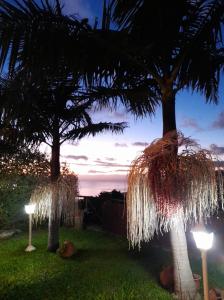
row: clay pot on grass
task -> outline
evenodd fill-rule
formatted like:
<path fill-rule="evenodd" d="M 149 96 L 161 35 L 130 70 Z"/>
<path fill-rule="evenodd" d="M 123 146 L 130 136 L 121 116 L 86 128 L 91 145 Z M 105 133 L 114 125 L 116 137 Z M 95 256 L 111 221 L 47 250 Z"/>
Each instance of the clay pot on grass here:
<path fill-rule="evenodd" d="M 77 250 L 74 245 L 71 241 L 65 240 L 67 241 L 64 241 L 62 246 L 58 249 L 57 253 L 62 257 L 65 258 L 69 258 L 73 256 L 77 251 Z"/>
<path fill-rule="evenodd" d="M 224 300 L 224 290 L 219 289 L 215 288 L 213 288 L 209 290 L 209 300 Z"/>
<path fill-rule="evenodd" d="M 159 276 L 160 282 L 160 283 L 162 286 L 164 288 L 170 291 L 173 291 L 174 289 L 174 270 L 173 266 L 166 266 L 160 273 L 160 278 Z M 197 274 L 193 274 L 194 282 L 195 280 L 196 289 L 199 289 L 200 287 L 201 276 Z"/>

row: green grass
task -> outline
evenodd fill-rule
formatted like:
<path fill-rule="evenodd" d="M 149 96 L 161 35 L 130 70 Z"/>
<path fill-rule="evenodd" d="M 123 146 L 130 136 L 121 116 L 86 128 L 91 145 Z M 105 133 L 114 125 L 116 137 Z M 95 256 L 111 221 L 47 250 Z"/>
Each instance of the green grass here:
<path fill-rule="evenodd" d="M 72 259 L 66 260 L 46 251 L 47 239 L 47 235 L 46 231 L 38 231 L 33 234 L 33 243 L 38 249 L 31 253 L 24 252 L 27 242 L 27 235 L 19 235 L 11 239 L 0 242 L 0 299 L 16 299 L 20 300 L 31 299 L 45 300 L 49 299 L 84 300 L 143 300 L 145 299 L 160 300 L 172 299 L 170 295 L 158 285 L 155 274 L 155 266 L 159 264 L 154 264 L 150 271 L 150 263 L 146 264 L 144 262 L 138 254 L 129 254 L 127 242 L 121 239 L 104 233 L 89 231 L 84 231 L 76 232 L 71 229 L 61 229 L 61 240 L 69 239 L 74 243 L 78 250 L 77 255 Z"/>

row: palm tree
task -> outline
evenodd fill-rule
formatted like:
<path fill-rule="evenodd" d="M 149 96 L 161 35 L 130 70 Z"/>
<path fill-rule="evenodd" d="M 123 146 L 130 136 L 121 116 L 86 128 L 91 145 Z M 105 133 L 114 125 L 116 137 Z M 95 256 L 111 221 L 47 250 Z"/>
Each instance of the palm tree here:
<path fill-rule="evenodd" d="M 114 0 L 108 2 L 106 17 L 115 21 L 118 25 L 118 30 L 125 32 L 129 35 L 129 46 L 126 52 L 131 65 L 135 64 L 137 69 L 133 71 L 128 71 L 129 77 L 121 71 L 118 75 L 123 85 L 129 84 L 128 78 L 144 81 L 150 90 L 157 91 L 158 99 L 162 107 L 163 123 L 163 136 L 172 133 L 177 141 L 177 133 L 175 107 L 176 93 L 186 88 L 203 93 L 207 102 L 218 102 L 218 91 L 220 74 L 223 67 L 224 53 L 222 39 L 223 35 L 221 27 L 223 23 L 224 0 L 198 1 L 154 1 L 138 0 L 134 1 Z M 183 220 L 179 220 L 175 228 L 171 230 L 171 236 L 175 273 L 175 290 L 180 299 L 195 299 L 195 287 L 189 262 Z M 172 149 L 177 155 L 177 146 Z"/>
<path fill-rule="evenodd" d="M 103 98 L 102 90 L 92 88 L 95 76 L 91 67 L 88 71 L 84 68 L 89 65 L 84 63 L 86 59 L 84 50 L 88 45 L 81 45 L 84 41 L 81 37 L 89 34 L 90 28 L 85 20 L 80 21 L 74 18 L 63 16 L 59 1 L 55 1 L 55 5 L 50 5 L 47 0 L 40 5 L 35 1 L 24 0 L 19 4 L 16 0 L 14 4 L 7 1 L 0 1 L 1 10 L 0 15 L 1 24 L 0 28 L 2 40 L 0 47 L 1 65 L 5 67 L 5 58 L 8 57 L 8 74 L 10 81 L 3 78 L 2 83 L 3 99 L 1 107 L 1 126 L 15 132 L 17 137 L 21 140 L 34 144 L 43 142 L 48 144 L 51 148 L 51 183 L 56 183 L 60 175 L 60 145 L 67 140 L 78 140 L 87 135 L 94 135 L 108 129 L 113 132 L 122 132 L 126 124 L 101 122 L 96 124 L 92 122 L 89 112 L 93 106 L 102 107 L 95 103 Z M 56 216 L 58 201 L 58 192 L 54 189 L 52 204 L 52 214 L 49 220 L 49 230 L 48 251 L 54 251 L 58 248 L 59 238 L 59 216 Z M 91 88 L 86 88 L 88 82 Z"/>
<path fill-rule="evenodd" d="M 24 83 L 24 75 L 20 76 L 19 72 L 16 77 L 5 83 L 3 89 L 5 104 L 4 116 L 2 124 L 3 128 L 5 121 L 18 131 L 23 133 L 21 138 L 33 144 L 45 143 L 51 147 L 51 158 L 50 169 L 51 181 L 55 186 L 60 176 L 60 147 L 65 141 L 72 140 L 79 140 L 88 135 L 94 135 L 109 130 L 116 133 L 122 132 L 126 124 L 124 123 L 111 123 L 105 122 L 93 123 L 89 111 L 97 100 L 93 97 L 89 98 L 89 94 L 85 95 L 85 93 L 77 90 L 78 82 L 78 75 L 75 79 L 70 77 L 65 72 L 63 80 L 60 73 L 60 78 L 54 78 L 49 76 L 44 85 L 37 83 L 29 78 Z M 48 251 L 54 251 L 58 248 L 59 242 L 59 223 L 60 217 L 56 215 L 58 203 L 58 194 L 57 189 L 53 189 L 51 213 L 49 221 Z"/>
<path fill-rule="evenodd" d="M 140 116 L 148 111 L 153 112 L 153 104 L 157 102 L 156 97 L 156 91 L 149 91 L 144 82 L 134 86 L 130 82 L 128 87 L 121 88 L 114 85 L 110 78 L 114 76 L 115 68 L 119 62 L 120 58 L 114 54 L 114 63 L 108 63 L 104 45 L 112 41 L 116 44 L 122 44 L 123 34 L 118 36 L 113 34 L 104 42 L 104 32 L 91 29 L 86 19 L 82 20 L 62 15 L 60 0 L 55 1 L 53 5 L 47 0 L 41 1 L 41 5 L 36 0 L 10 1 L 0 0 L 0 62 L 3 71 L 7 71 L 7 76 L 13 79 L 13 83 L 7 90 L 7 94 L 11 96 L 12 104 L 7 100 L 1 108 L 2 116 L 4 116 L 4 123 L 10 117 L 15 120 L 6 125 L 22 139 L 33 143 L 43 141 L 48 143 L 51 138 L 52 157 L 51 162 L 51 172 L 52 182 L 56 181 L 60 173 L 59 160 L 60 144 L 67 139 L 78 139 L 90 133 L 95 133 L 105 129 L 110 129 L 116 131 L 122 130 L 124 124 L 113 124 L 107 123 L 93 124 L 86 110 L 94 104 L 98 109 L 105 105 L 115 107 L 118 98 L 131 110 L 135 110 Z M 58 242 L 58 236 L 50 233 L 49 237 L 55 236 L 54 240 L 49 242 L 49 249 L 56 249 Z M 148 99 L 149 95 L 151 101 L 145 101 L 143 106 L 141 102 L 135 102 L 133 96 L 140 93 L 143 99 Z M 23 104 L 14 108 L 15 102 L 20 104 L 22 100 Z M 107 53 L 111 54 L 110 47 L 106 47 Z M 55 232 L 59 231 L 56 224 Z M 4 110 L 7 106 L 7 116 Z M 31 116 L 30 111 L 36 112 Z M 19 124 L 20 130 L 15 129 Z M 50 226 L 52 232 L 54 225 Z M 18 89 L 18 85 L 24 89 Z M 18 100 L 18 95 L 22 96 Z M 14 116 L 14 112 L 19 113 Z"/>

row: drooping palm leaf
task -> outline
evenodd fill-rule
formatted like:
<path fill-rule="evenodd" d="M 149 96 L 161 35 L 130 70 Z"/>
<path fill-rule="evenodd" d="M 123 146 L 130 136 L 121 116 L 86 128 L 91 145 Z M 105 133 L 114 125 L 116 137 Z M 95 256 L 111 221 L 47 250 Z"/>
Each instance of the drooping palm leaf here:
<path fill-rule="evenodd" d="M 75 205 L 76 197 L 78 197 L 78 177 L 74 174 L 68 174 L 66 175 L 62 175 L 57 181 L 54 185 L 47 183 L 39 185 L 33 192 L 30 199 L 30 203 L 36 204 L 36 207 L 34 217 L 35 222 L 41 222 L 49 218 L 51 210 L 52 204 L 52 196 L 53 190 L 57 190 L 59 194 L 59 202 L 57 206 L 57 211 L 53 211 L 52 217 L 56 217 L 60 220 L 62 220 L 67 224 L 71 225 L 74 224 L 75 209 Z"/>
<path fill-rule="evenodd" d="M 221 172 L 216 169 L 216 165 L 210 152 L 201 148 L 195 143 L 179 134 L 178 139 L 178 146 L 180 151 L 177 156 L 173 150 L 176 146 L 177 140 L 170 135 L 161 139 L 156 140 L 145 149 L 142 155 L 133 162 L 128 179 L 127 208 L 128 216 L 128 236 L 132 246 L 137 245 L 140 247 L 141 241 L 149 241 L 156 233 L 170 230 L 174 224 L 175 219 L 182 218 L 185 224 L 190 221 L 197 222 L 210 216 L 219 206 L 219 201 L 223 203 L 224 199 L 224 178 Z"/>

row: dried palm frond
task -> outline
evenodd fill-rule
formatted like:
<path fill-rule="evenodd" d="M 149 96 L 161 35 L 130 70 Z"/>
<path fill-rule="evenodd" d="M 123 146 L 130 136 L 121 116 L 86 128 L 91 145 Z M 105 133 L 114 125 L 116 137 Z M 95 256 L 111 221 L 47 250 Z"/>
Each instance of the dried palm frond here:
<path fill-rule="evenodd" d="M 155 233 L 169 230 L 172 226 L 174 220 L 182 216 L 185 224 L 189 221 L 195 222 L 204 218 L 206 218 L 218 208 L 218 199 L 222 204 L 224 199 L 223 186 L 223 175 L 216 169 L 214 159 L 211 152 L 200 148 L 193 140 L 186 138 L 179 132 L 178 137 L 170 135 L 160 139 L 156 140 L 144 150 L 142 155 L 135 160 L 132 164 L 128 179 L 127 205 L 128 225 L 128 238 L 133 246 L 137 244 L 140 248 L 141 241 L 147 241 L 153 237 Z"/>
<path fill-rule="evenodd" d="M 44 185 L 38 186 L 33 192 L 29 201 L 36 204 L 36 207 L 34 215 L 34 219 L 36 222 L 40 222 L 49 217 L 50 213 L 53 218 L 56 217 L 63 220 L 66 224 L 71 224 L 74 222 L 75 204 L 75 200 L 78 195 L 78 180 L 76 175 L 71 174 L 69 175 L 60 176 L 56 183 L 48 183 Z M 56 192 L 58 195 L 58 202 L 53 206 L 57 209 L 51 214 L 52 204 L 52 197 Z"/>

